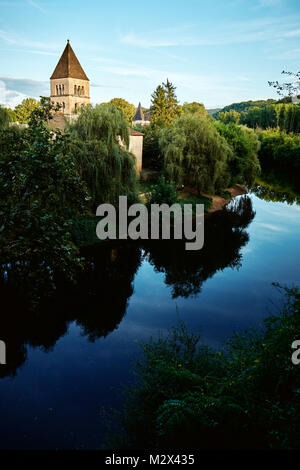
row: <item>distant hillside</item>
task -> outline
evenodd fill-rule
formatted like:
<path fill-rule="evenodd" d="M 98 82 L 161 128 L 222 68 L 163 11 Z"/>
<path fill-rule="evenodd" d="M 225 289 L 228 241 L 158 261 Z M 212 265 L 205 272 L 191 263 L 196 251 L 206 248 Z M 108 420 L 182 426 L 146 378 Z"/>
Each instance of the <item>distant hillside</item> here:
<path fill-rule="evenodd" d="M 219 113 L 217 112 L 221 111 L 221 108 L 216 108 L 212 109 L 208 109 L 206 110 L 208 115 L 213 116 L 213 115 Z"/>
<path fill-rule="evenodd" d="M 240 113 L 243 111 L 252 107 L 262 107 L 267 105 L 283 103 L 287 103 L 291 102 L 291 98 L 289 97 L 285 97 L 285 98 L 278 100 L 274 99 L 262 100 L 258 100 L 254 101 L 252 100 L 235 103 L 232 104 L 224 107 L 224 108 L 216 110 L 213 114 L 214 117 L 218 117 L 217 116 L 220 112 L 224 112 L 229 111 L 232 109 Z M 210 115 L 209 111 L 214 111 L 212 110 L 207 110 Z"/>

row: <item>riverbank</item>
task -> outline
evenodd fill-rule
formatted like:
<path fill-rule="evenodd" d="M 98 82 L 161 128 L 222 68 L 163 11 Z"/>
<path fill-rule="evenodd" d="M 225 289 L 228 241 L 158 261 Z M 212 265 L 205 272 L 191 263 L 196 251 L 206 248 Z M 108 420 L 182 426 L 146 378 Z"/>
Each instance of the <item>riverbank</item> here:
<path fill-rule="evenodd" d="M 214 195 L 202 194 L 199 198 L 195 189 L 190 187 L 186 187 L 182 190 L 178 192 L 178 199 L 181 204 L 198 204 L 203 203 L 205 206 L 205 213 L 208 214 L 223 210 L 225 207 L 233 198 L 247 193 L 248 191 L 246 187 L 242 185 L 237 184 L 231 188 L 226 189 L 223 194 L 230 193 L 231 197 L 226 198 L 219 195 Z M 95 244 L 101 242 L 96 235 L 96 225 L 99 219 L 93 215 L 89 217 L 75 217 L 72 221 L 72 237 L 77 246 L 81 247 L 83 246 Z M 151 185 L 146 186 L 144 183 L 143 187 L 143 191 L 139 193 L 139 199 L 145 204 L 147 199 L 146 195 L 150 192 Z"/>
<path fill-rule="evenodd" d="M 237 184 L 232 187 L 224 190 L 224 194 L 230 193 L 231 197 L 226 198 L 219 195 L 212 195 L 204 193 L 200 195 L 206 198 L 211 199 L 212 202 L 209 209 L 208 209 L 207 213 L 213 213 L 224 209 L 227 204 L 234 198 L 238 196 L 247 194 L 248 192 L 246 186 Z M 181 199 L 187 199 L 197 194 L 196 189 L 187 186 L 184 190 L 180 191 L 178 198 Z"/>

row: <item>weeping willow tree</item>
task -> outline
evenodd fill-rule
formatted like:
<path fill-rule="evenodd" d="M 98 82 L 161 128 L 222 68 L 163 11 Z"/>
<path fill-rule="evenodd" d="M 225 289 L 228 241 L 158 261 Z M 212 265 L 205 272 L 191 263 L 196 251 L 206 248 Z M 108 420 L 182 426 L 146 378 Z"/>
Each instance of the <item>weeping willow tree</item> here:
<path fill-rule="evenodd" d="M 231 179 L 230 184 L 240 183 L 252 186 L 260 172 L 260 165 L 257 154 L 260 146 L 259 140 L 257 134 L 251 129 L 245 126 L 239 125 L 232 122 L 228 124 L 226 124 L 218 120 L 214 122 L 214 124 L 220 135 L 223 136 L 231 147 L 233 152 L 233 157 L 230 162 L 229 165 Z"/>
<path fill-rule="evenodd" d="M 192 185 L 196 187 L 199 194 L 202 192 L 207 192 L 213 194 L 216 190 L 225 188 L 230 180 L 228 168 L 228 162 L 232 157 L 232 151 L 224 138 L 220 136 L 213 124 L 207 119 L 197 114 L 187 113 L 178 118 L 174 123 L 172 127 L 162 130 L 160 137 L 160 147 L 164 157 L 164 161 L 165 171 L 169 179 L 177 184 L 183 183 Z"/>
<path fill-rule="evenodd" d="M 127 151 L 129 143 L 128 125 L 123 115 L 114 105 L 106 104 L 92 106 L 82 108 L 77 121 L 69 125 L 69 130 L 71 137 L 69 145 L 79 172 L 86 184 L 91 198 L 91 204 L 93 209 L 101 203 L 106 202 L 117 204 L 119 195 L 126 195 L 132 199 L 136 198 L 136 187 L 137 177 L 135 167 L 135 157 Z"/>
<path fill-rule="evenodd" d="M 10 110 L 6 109 L 8 108 L 2 107 L 0 104 L 0 129 L 4 129 L 4 128 L 8 127 L 10 121 L 13 120 L 11 117 Z M 12 114 L 14 112 L 12 111 L 11 111 Z"/>

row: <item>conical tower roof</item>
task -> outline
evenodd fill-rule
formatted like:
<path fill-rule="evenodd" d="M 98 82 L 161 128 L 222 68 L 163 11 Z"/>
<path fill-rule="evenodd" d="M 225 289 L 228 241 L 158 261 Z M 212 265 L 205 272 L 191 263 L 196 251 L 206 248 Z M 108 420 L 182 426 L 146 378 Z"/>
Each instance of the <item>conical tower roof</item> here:
<path fill-rule="evenodd" d="M 52 75 L 49 79 L 73 78 L 85 80 L 89 80 L 79 62 L 68 40 L 66 46 Z"/>
<path fill-rule="evenodd" d="M 134 121 L 144 121 L 144 115 L 141 104 L 140 102 L 139 104 L 134 117 L 133 120 Z"/>

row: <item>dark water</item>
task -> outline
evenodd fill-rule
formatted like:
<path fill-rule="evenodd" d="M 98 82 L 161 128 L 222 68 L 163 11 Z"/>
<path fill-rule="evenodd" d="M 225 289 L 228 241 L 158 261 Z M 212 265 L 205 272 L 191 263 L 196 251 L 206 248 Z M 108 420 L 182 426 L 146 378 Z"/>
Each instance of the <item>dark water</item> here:
<path fill-rule="evenodd" d="M 237 200 L 231 210 L 208 218 L 205 225 L 205 246 L 200 252 L 186 252 L 180 242 L 155 242 L 143 246 L 132 243 L 93 247 L 85 252 L 87 259 L 85 272 L 75 290 L 63 285 L 53 300 L 45 302 L 37 311 L 28 310 L 9 278 L 3 278 L 1 286 L 0 338 L 7 343 L 7 366 L 0 365 L 0 448 L 94 448 L 100 445 L 104 429 L 103 407 L 118 406 L 121 402 L 120 385 L 132 381 L 131 362 L 140 353 L 136 340 L 145 340 L 175 324 L 179 318 L 196 331 L 202 330 L 203 340 L 214 347 L 220 346 L 233 332 L 262 325 L 264 316 L 274 309 L 270 301 L 280 302 L 279 294 L 270 283 L 275 282 L 300 285 L 300 207 L 294 203 L 265 201 L 253 195 Z"/>

